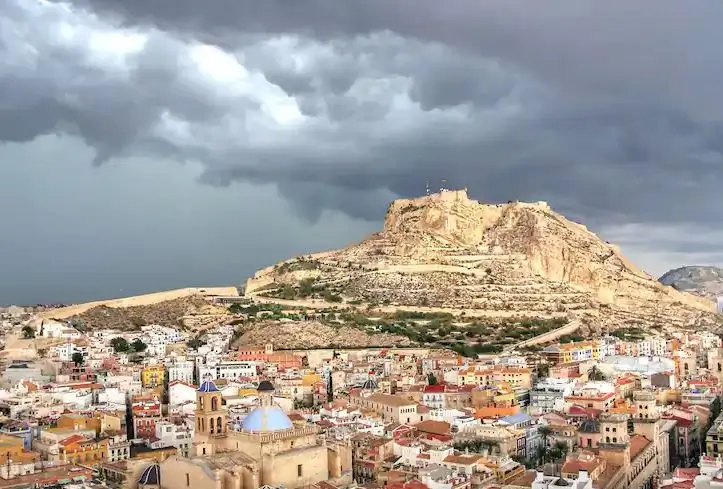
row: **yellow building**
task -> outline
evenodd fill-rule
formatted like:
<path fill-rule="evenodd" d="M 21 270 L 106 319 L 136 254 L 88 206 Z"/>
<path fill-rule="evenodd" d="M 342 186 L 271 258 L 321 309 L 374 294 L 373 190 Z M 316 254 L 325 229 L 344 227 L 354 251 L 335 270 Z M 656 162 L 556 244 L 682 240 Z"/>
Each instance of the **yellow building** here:
<path fill-rule="evenodd" d="M 543 354 L 549 362 L 556 365 L 560 364 L 590 360 L 599 360 L 602 356 L 602 344 L 598 341 L 582 341 L 578 342 L 563 343 L 555 345 L 550 345 L 542 350 Z"/>
<path fill-rule="evenodd" d="M 96 440 L 77 434 L 63 440 L 59 444 L 59 449 L 60 461 L 73 464 L 95 465 L 100 463 L 105 460 L 108 448 L 108 439 Z"/>
<path fill-rule="evenodd" d="M 514 387 L 531 388 L 532 384 L 532 370 L 526 367 L 506 366 L 498 365 L 493 367 L 485 366 L 460 371 L 458 375 L 458 385 L 491 386 L 499 386 L 506 384 Z"/>
<path fill-rule="evenodd" d="M 161 364 L 157 364 L 155 365 L 149 365 L 143 368 L 141 372 L 141 383 L 144 388 L 156 388 L 164 386 L 166 371 L 165 365 Z"/>

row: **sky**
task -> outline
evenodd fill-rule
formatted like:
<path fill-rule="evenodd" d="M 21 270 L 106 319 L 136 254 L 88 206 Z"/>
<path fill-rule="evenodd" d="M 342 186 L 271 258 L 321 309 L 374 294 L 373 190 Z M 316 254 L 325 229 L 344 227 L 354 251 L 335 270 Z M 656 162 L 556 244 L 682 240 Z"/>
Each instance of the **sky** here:
<path fill-rule="evenodd" d="M 467 187 L 472 198 L 492 202 L 546 200 L 557 210 L 623 247 L 623 252 L 653 276 L 690 263 L 722 265 L 723 111 L 721 54 L 723 3 L 705 0 L 561 0 L 546 4 L 531 0 L 366 0 L 358 3 L 335 0 L 216 0 L 207 3 L 194 0 L 2 0 L 0 12 L 0 303 L 76 302 L 179 287 L 240 284 L 257 269 L 298 254 L 351 244 L 378 229 L 391 199 L 423 195 L 426 186 Z"/>

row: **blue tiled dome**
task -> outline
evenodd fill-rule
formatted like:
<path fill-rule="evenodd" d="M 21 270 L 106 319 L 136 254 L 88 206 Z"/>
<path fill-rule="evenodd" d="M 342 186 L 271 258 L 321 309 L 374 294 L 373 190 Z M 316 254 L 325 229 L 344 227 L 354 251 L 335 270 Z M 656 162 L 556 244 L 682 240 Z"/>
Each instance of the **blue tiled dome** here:
<path fill-rule="evenodd" d="M 246 416 L 242 422 L 242 430 L 254 432 L 269 432 L 285 430 L 293 428 L 293 424 L 287 415 L 277 406 L 273 405 L 271 406 L 265 406 L 257 407 Z"/>
<path fill-rule="evenodd" d="M 144 469 L 140 476 L 138 480 L 138 484 L 143 486 L 148 485 L 160 485 L 160 468 L 158 464 L 152 464 Z"/>
<path fill-rule="evenodd" d="M 198 390 L 200 392 L 218 392 L 218 389 L 213 381 L 209 379 L 207 379 L 202 382 Z"/>

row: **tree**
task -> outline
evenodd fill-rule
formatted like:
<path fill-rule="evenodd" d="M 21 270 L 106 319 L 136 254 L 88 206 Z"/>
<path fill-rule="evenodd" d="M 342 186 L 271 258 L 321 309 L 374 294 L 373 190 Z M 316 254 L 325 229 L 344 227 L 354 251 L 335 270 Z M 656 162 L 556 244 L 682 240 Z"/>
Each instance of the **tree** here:
<path fill-rule="evenodd" d="M 546 449 L 548 445 L 548 437 L 550 436 L 552 432 L 551 428 L 548 425 L 544 424 L 540 424 L 542 425 L 538 425 L 537 430 L 538 433 L 542 439 L 542 446 Z"/>
<path fill-rule="evenodd" d="M 76 366 L 80 366 L 84 364 L 84 358 L 81 352 L 74 352 L 71 357 L 72 361 Z"/>
<path fill-rule="evenodd" d="M 31 339 L 36 337 L 35 329 L 28 325 L 27 325 L 22 328 L 22 333 L 24 338 L 27 339 Z"/>
<path fill-rule="evenodd" d="M 434 374 L 430 373 L 427 377 L 428 386 L 429 385 L 438 385 L 438 380 Z"/>
<path fill-rule="evenodd" d="M 557 456 L 552 459 L 555 460 L 559 460 L 564 459 L 569 451 L 569 446 L 567 443 L 560 441 L 556 441 L 551 450 Z"/>
<path fill-rule="evenodd" d="M 589 381 L 603 381 L 607 378 L 605 374 L 595 365 L 594 365 L 587 371 L 588 377 Z"/>
<path fill-rule="evenodd" d="M 131 343 L 131 347 L 134 352 L 143 352 L 147 349 L 148 345 L 146 344 L 141 340 L 137 338 Z"/>
<path fill-rule="evenodd" d="M 130 345 L 126 339 L 122 337 L 116 337 L 110 340 L 110 344 L 116 353 L 125 353 L 129 351 Z"/>
<path fill-rule="evenodd" d="M 542 363 L 537 365 L 537 377 L 540 378 L 548 377 L 549 375 L 549 364 L 547 363 Z"/>
<path fill-rule="evenodd" d="M 187 346 L 192 349 L 197 349 L 206 344 L 204 341 L 198 338 L 193 338 L 195 339 L 192 339 L 187 342 Z"/>

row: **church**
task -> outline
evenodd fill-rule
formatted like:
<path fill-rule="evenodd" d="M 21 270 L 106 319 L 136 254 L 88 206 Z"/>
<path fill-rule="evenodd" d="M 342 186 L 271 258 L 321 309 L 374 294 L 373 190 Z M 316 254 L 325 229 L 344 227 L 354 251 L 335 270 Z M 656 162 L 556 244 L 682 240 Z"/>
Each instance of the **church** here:
<path fill-rule="evenodd" d="M 138 479 L 138 489 L 178 489 L 189 487 L 196 489 L 256 489 L 265 486 L 293 489 L 325 481 L 339 480 L 351 467 L 351 449 L 343 444 L 328 444 L 316 425 L 304 422 L 294 423 L 274 401 L 274 386 L 266 379 L 257 386 L 258 405 L 237 425 L 229 427 L 226 410 L 221 393 L 211 379 L 205 379 L 197 390 L 195 418 L 194 455 L 188 458 L 177 455 L 145 468 Z"/>

